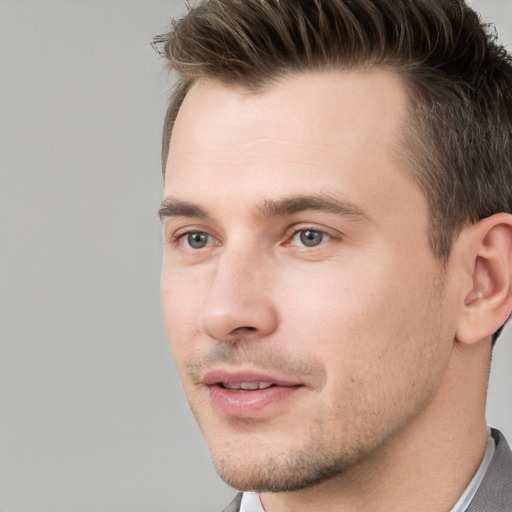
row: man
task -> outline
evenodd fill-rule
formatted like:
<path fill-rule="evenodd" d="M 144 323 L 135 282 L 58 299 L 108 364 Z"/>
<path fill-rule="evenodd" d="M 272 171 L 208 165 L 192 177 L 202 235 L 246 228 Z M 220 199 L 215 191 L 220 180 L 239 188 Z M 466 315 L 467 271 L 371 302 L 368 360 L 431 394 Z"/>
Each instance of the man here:
<path fill-rule="evenodd" d="M 166 329 L 190 405 L 208 442 L 217 471 L 226 482 L 242 491 L 225 511 L 504 511 L 512 511 L 512 455 L 502 434 L 486 429 L 485 402 L 492 345 L 512 309 L 512 64 L 504 49 L 486 31 L 476 14 L 460 0 L 213 0 L 199 3 L 165 35 L 154 40 L 179 78 L 167 113 L 163 141 L 165 188 L 161 211 L 165 242 L 162 293 Z"/>

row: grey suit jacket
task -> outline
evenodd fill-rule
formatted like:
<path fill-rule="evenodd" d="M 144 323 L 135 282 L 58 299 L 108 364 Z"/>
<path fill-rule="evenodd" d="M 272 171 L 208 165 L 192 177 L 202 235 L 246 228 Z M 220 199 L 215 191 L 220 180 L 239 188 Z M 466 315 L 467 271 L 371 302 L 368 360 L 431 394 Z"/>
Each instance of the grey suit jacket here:
<path fill-rule="evenodd" d="M 466 512 L 512 512 L 512 453 L 503 435 L 497 429 L 492 429 L 492 434 L 496 443 L 496 450 L 492 460 L 481 484 L 475 496 Z"/>
<path fill-rule="evenodd" d="M 492 434 L 496 443 L 496 451 L 483 480 L 475 496 L 466 512 L 512 512 L 512 453 L 503 435 L 497 429 L 492 429 Z M 222 512 L 239 512 L 242 497 L 242 493 L 238 493 L 233 500 Z"/>

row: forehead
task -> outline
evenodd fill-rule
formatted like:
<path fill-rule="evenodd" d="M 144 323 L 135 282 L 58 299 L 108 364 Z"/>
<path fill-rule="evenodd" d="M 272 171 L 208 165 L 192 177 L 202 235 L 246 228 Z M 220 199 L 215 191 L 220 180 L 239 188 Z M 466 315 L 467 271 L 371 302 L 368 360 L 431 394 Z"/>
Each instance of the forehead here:
<path fill-rule="evenodd" d="M 186 96 L 175 123 L 166 169 L 165 194 L 174 196 L 191 192 L 191 186 L 197 197 L 215 197 L 220 200 L 231 200 L 234 188 L 250 183 L 254 194 L 261 188 L 261 193 L 281 195 L 307 192 L 312 185 L 324 193 L 340 180 L 343 194 L 350 193 L 352 188 L 371 179 L 374 185 L 373 190 L 367 190 L 367 201 L 379 200 L 379 180 L 390 186 L 390 181 L 409 179 L 409 174 L 400 169 L 396 161 L 408 101 L 404 86 L 398 75 L 382 70 L 358 70 L 360 71 L 304 73 L 287 77 L 257 93 L 209 80 L 197 81 Z"/>
<path fill-rule="evenodd" d="M 365 70 L 309 72 L 290 75 L 255 92 L 240 86 L 225 84 L 214 80 L 202 79 L 194 83 L 185 97 L 177 117 L 175 129 L 171 141 L 171 145 L 183 124 L 188 131 L 192 124 L 195 129 L 208 128 L 214 124 L 220 126 L 224 118 L 231 127 L 235 122 L 238 127 L 265 128 L 269 135 L 275 132 L 297 138 L 310 137 L 312 133 L 303 131 L 304 124 L 312 128 L 318 125 L 323 128 L 329 125 L 337 131 L 345 129 L 356 133 L 358 128 L 366 128 L 380 121 L 387 126 L 382 126 L 387 133 L 406 107 L 406 96 L 404 82 L 397 74 L 381 69 Z M 252 130 L 248 135 L 252 139 L 255 134 Z M 226 132 L 220 132 L 220 136 L 225 137 Z M 209 133 L 215 139 L 216 133 Z M 244 135 L 237 131 L 236 136 Z M 345 122 L 339 123 L 341 117 Z"/>

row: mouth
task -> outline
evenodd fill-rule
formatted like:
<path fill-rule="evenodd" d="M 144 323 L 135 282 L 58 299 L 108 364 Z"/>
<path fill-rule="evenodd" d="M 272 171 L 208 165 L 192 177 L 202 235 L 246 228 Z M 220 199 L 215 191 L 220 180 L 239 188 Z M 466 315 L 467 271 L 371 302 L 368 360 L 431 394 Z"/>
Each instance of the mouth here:
<path fill-rule="evenodd" d="M 256 374 L 251 372 L 237 373 L 232 373 L 221 371 L 208 371 L 201 381 L 208 388 L 210 399 L 210 403 L 215 411 L 225 417 L 236 418 L 260 418 L 283 413 L 285 404 L 296 394 L 299 389 L 303 388 L 304 384 L 298 382 L 285 380 L 268 375 Z"/>

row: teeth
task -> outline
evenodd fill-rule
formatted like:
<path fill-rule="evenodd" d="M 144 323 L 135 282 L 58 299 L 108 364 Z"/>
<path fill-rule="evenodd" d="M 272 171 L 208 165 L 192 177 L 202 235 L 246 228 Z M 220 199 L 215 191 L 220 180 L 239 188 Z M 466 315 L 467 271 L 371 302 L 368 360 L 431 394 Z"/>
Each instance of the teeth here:
<path fill-rule="evenodd" d="M 273 383 L 267 382 L 243 382 L 234 384 L 226 383 L 222 383 L 222 386 L 227 389 L 234 390 L 250 390 L 265 389 L 271 387 Z"/>

